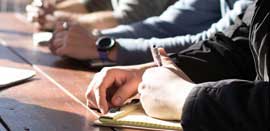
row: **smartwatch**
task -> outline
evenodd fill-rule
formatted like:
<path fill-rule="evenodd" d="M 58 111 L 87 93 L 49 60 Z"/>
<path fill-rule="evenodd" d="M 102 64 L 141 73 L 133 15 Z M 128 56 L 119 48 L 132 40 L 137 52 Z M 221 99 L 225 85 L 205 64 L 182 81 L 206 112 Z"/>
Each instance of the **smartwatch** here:
<path fill-rule="evenodd" d="M 115 46 L 116 42 L 114 38 L 103 36 L 105 37 L 100 37 L 96 42 L 96 46 L 98 51 L 100 60 L 105 61 L 109 61 L 108 55 L 108 51 L 109 51 Z"/>

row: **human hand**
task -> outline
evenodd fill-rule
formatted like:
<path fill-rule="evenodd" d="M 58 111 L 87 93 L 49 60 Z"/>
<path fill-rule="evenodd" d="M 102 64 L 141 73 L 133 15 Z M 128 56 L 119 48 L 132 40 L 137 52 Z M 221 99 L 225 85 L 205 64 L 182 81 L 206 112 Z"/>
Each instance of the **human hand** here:
<path fill-rule="evenodd" d="M 42 0 L 44 1 L 38 0 L 34 0 L 32 3 L 26 6 L 27 17 L 28 21 L 33 22 L 35 26 L 39 29 L 52 29 L 52 23 L 46 21 L 48 21 L 48 20 L 52 21 L 54 20 L 53 13 L 55 9 L 54 8 L 54 3 L 53 3 L 48 0 Z"/>
<path fill-rule="evenodd" d="M 148 69 L 143 73 L 142 81 L 139 86 L 138 91 L 140 95 L 140 100 L 143 107 L 147 115 L 157 118 L 161 119 L 170 120 L 180 120 L 182 112 L 182 108 L 185 102 L 185 100 L 189 93 L 196 84 L 191 83 L 189 78 L 185 75 L 183 71 L 182 71 L 174 65 L 172 60 L 168 57 L 163 49 L 160 50 L 162 56 L 161 58 L 163 65 L 162 67 L 156 67 Z"/>
<path fill-rule="evenodd" d="M 58 24 L 57 24 L 53 39 L 51 41 L 49 47 L 52 53 L 56 55 L 62 56 L 66 56 L 77 59 L 82 60 L 95 59 L 99 57 L 97 51 L 95 42 L 97 38 L 93 36 L 90 35 L 87 30 L 78 25 L 70 24 L 68 30 L 63 29 L 62 25 L 64 25 L 62 23 Z"/>
<path fill-rule="evenodd" d="M 91 108 L 98 108 L 103 114 L 107 112 L 109 108 L 117 106 L 121 106 L 127 99 L 135 95 L 137 92 L 138 85 L 141 81 L 141 77 L 145 68 L 138 66 L 129 66 L 123 67 L 125 66 L 122 67 L 109 67 L 103 68 L 100 72 L 95 75 L 87 89 L 86 93 L 87 105 Z"/>

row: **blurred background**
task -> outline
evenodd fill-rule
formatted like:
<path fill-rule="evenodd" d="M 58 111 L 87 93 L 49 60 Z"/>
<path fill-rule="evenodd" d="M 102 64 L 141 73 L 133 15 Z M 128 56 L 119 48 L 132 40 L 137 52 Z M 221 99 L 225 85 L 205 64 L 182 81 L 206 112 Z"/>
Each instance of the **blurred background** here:
<path fill-rule="evenodd" d="M 0 0 L 0 11 L 3 12 L 11 12 L 24 13 L 25 11 L 25 6 L 33 0 Z"/>

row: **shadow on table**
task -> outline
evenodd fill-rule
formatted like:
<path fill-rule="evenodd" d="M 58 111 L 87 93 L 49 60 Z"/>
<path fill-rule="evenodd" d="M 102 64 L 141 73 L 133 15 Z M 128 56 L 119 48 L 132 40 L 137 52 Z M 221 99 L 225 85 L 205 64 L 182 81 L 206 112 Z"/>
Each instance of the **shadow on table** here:
<path fill-rule="evenodd" d="M 0 33 L 3 33 L 9 35 L 14 35 L 23 36 L 32 37 L 32 33 L 30 32 L 28 32 L 24 31 L 26 32 L 20 31 L 10 30 L 4 29 L 0 29 Z"/>
<path fill-rule="evenodd" d="M 90 67 L 88 62 L 86 61 L 81 61 L 69 58 L 60 57 L 58 56 L 54 56 L 53 54 L 41 51 L 38 49 L 30 49 L 18 47 L 14 47 L 6 46 L 8 47 L 3 46 L 0 42 L 0 51 L 3 50 L 3 51 L 7 50 L 4 48 L 8 48 L 12 53 L 16 55 L 17 56 L 10 57 L 9 55 L 1 54 L 4 52 L 0 52 L 0 60 L 1 59 L 5 59 L 19 63 L 25 63 L 25 62 L 29 64 L 39 65 L 51 67 L 67 69 L 75 70 L 88 71 L 97 71 L 101 68 L 92 68 Z M 25 60 L 23 61 L 19 60 L 21 59 Z M 48 48 L 46 47 L 41 47 L 44 48 Z M 17 58 L 19 57 L 20 59 Z"/>
<path fill-rule="evenodd" d="M 91 122 L 86 119 L 88 118 L 73 113 L 42 107 L 38 105 L 23 103 L 19 101 L 12 99 L 4 97 L 0 97 L 0 115 L 2 119 L 2 123 L 4 122 L 8 127 L 11 131 L 19 130 L 24 131 L 22 130 L 29 131 L 84 131 L 88 130 L 95 131 L 106 130 L 110 130 L 107 128 L 93 128 Z"/>
<path fill-rule="evenodd" d="M 28 79 L 16 82 L 3 86 L 1 87 L 0 85 L 0 92 L 6 89 L 19 85 L 25 84 L 29 82 L 31 82 L 37 80 L 41 80 L 38 78 L 31 78 L 29 79 Z"/>

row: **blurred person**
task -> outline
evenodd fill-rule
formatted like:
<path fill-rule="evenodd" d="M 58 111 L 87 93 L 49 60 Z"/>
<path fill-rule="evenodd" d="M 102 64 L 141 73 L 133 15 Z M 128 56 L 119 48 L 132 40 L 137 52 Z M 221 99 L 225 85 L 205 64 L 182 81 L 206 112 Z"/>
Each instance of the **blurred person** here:
<path fill-rule="evenodd" d="M 68 21 L 79 24 L 87 29 L 91 30 L 92 28 L 102 29 L 114 27 L 120 24 L 126 24 L 142 20 L 148 17 L 153 16 L 159 15 L 171 4 L 176 0 L 155 0 L 151 1 L 141 0 L 83 0 L 66 0 L 55 3 L 57 4 L 52 4 L 54 0 L 44 0 L 42 4 L 42 0 L 35 0 L 30 4 L 26 8 L 28 15 L 28 19 L 34 22 L 37 27 L 41 29 L 53 29 L 57 21 Z"/>
<path fill-rule="evenodd" d="M 231 25 L 234 24 L 236 19 L 241 16 L 246 9 L 253 1 L 251 0 L 180 0 L 171 6 L 159 16 L 155 17 L 152 17 L 142 21 L 128 25 L 121 25 L 112 29 L 102 30 L 97 30 L 92 34 L 78 25 L 70 26 L 68 30 L 62 30 L 60 25 L 50 46 L 50 48 L 53 53 L 60 56 L 66 56 L 81 60 L 95 59 L 108 60 L 120 65 L 137 64 L 151 61 L 150 46 L 154 44 L 165 49 L 169 52 L 178 52 L 190 46 L 194 43 L 201 40 L 206 40 L 212 35 L 219 31 L 223 31 Z"/>

